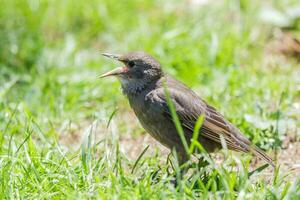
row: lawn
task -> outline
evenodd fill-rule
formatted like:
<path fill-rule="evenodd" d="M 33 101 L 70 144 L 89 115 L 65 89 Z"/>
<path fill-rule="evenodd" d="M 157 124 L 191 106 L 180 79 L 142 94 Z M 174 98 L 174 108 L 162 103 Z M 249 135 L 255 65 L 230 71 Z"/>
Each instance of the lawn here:
<path fill-rule="evenodd" d="M 239 0 L 187 0 L 181 1 L 135 0 L 122 3 L 116 0 L 66 1 L 50 0 L 11 0 L 1 2 L 0 13 L 0 199 L 195 199 L 300 199 L 300 10 L 299 0 Z M 97 79 L 97 76 L 115 67 L 119 64 L 101 56 L 100 52 L 123 53 L 137 50 L 146 51 L 160 61 L 165 72 L 172 75 L 186 84 L 209 103 L 217 108 L 251 140 L 275 159 L 276 169 L 269 168 L 252 174 L 248 173 L 264 164 L 249 154 L 232 153 L 225 150 L 213 156 L 207 167 L 200 167 L 196 161 L 193 168 L 181 178 L 177 164 L 167 150 L 148 136 L 135 117 L 120 89 L 120 83 L 115 78 Z M 177 176 L 177 185 L 173 183 Z"/>

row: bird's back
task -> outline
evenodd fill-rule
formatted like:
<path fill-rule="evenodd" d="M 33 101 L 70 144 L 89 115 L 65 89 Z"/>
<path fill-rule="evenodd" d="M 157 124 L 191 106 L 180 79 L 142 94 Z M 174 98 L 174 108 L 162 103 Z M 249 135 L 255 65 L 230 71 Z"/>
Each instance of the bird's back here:
<path fill-rule="evenodd" d="M 127 95 L 129 99 L 130 104 L 142 125 L 152 136 L 168 147 L 171 148 L 183 149 L 182 143 L 175 127 L 169 107 L 165 93 L 165 89 L 167 89 L 175 109 L 184 131 L 188 143 L 191 139 L 195 124 L 198 118 L 202 115 L 204 115 L 204 119 L 201 129 L 200 127 L 199 141 L 208 152 L 210 152 L 221 147 L 221 136 L 225 140 L 227 147 L 232 150 L 247 152 L 251 152 L 263 158 L 270 163 L 272 163 L 272 161 L 265 153 L 255 146 L 234 126 L 229 122 L 213 107 L 209 105 L 184 84 L 170 76 L 163 76 L 139 94 Z"/>

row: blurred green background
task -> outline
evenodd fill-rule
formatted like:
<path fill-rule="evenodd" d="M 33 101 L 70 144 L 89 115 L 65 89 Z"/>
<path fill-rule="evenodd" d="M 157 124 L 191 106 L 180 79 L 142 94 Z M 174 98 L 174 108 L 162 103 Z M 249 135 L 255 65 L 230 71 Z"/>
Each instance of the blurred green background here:
<path fill-rule="evenodd" d="M 118 107 L 117 115 L 121 116 L 117 122 L 120 136 L 125 133 L 136 135 L 144 134 L 137 121 L 129 128 L 126 121 L 132 114 L 126 100 L 119 89 L 119 82 L 114 79 L 99 80 L 96 76 L 111 69 L 118 64 L 101 57 L 101 52 L 122 53 L 139 50 L 146 51 L 161 62 L 165 71 L 184 82 L 210 103 L 219 109 L 229 120 L 235 124 L 256 144 L 265 150 L 280 149 L 288 137 L 295 141 L 299 140 L 300 100 L 300 69 L 299 65 L 300 51 L 300 4 L 298 0 L 270 0 L 266 1 L 254 0 L 222 0 L 212 1 L 202 0 L 166 1 L 150 0 L 146 1 L 138 0 L 122 2 L 115 0 L 94 0 L 88 1 L 60 0 L 0 0 L 0 150 L 3 180 L 2 184 L 6 184 L 9 179 L 9 170 L 2 166 L 9 166 L 7 156 L 14 156 L 22 160 L 27 150 L 22 148 L 28 143 L 28 137 L 33 139 L 28 145 L 35 146 L 34 154 L 40 162 L 46 155 L 61 139 L 62 130 L 68 134 L 83 135 L 82 129 L 87 128 L 95 119 L 105 127 L 113 110 Z M 7 194 L 9 188 L 2 186 L 3 193 Z M 14 172 L 24 174 L 19 168 Z"/>

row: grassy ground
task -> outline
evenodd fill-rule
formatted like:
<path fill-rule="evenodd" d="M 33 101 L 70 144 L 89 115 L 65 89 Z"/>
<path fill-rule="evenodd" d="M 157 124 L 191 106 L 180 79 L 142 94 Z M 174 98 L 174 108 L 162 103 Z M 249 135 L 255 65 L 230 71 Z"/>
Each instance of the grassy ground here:
<path fill-rule="evenodd" d="M 124 199 L 182 198 L 241 199 L 300 199 L 300 180 L 296 175 L 299 170 L 299 151 L 294 146 L 299 144 L 300 98 L 300 67 L 296 57 L 278 54 L 277 48 L 282 48 L 286 43 L 272 44 L 278 40 L 274 35 L 283 29 L 299 39 L 300 25 L 291 15 L 291 9 L 297 5 L 297 0 L 265 1 L 254 0 L 228 1 L 221 0 L 205 4 L 201 1 L 131 1 L 123 4 L 116 0 L 105 1 L 97 0 L 88 1 L 37 1 L 13 0 L 1 2 L 0 15 L 0 196 L 5 199 L 69 198 L 73 199 L 101 197 L 105 199 L 117 198 Z M 257 145 L 279 159 L 278 163 L 288 160 L 288 167 L 280 167 L 265 174 L 261 172 L 249 177 L 251 156 L 224 152 L 220 154 L 224 161 L 205 168 L 197 168 L 179 180 L 177 188 L 170 181 L 178 171 L 175 163 L 166 163 L 167 157 L 153 143 L 143 139 L 145 134 L 135 118 L 119 88 L 119 84 L 115 79 L 97 80 L 97 75 L 113 68 L 116 64 L 101 57 L 99 52 L 124 53 L 132 50 L 145 50 L 160 60 L 166 71 L 184 82 L 219 110 Z M 271 7 L 279 12 L 270 12 Z M 142 155 L 143 148 L 147 152 Z"/>

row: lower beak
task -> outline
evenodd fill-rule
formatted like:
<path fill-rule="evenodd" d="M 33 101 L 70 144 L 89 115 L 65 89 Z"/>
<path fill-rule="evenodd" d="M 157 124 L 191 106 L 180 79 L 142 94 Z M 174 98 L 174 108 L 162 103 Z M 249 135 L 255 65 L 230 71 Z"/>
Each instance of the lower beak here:
<path fill-rule="evenodd" d="M 114 76 L 122 74 L 127 72 L 127 68 L 125 67 L 119 67 L 115 69 L 104 74 L 99 76 L 98 78 L 101 78 L 109 76 Z M 115 54 L 106 53 L 102 53 L 103 56 L 116 60 L 121 61 L 119 62 L 123 62 L 121 58 L 121 55 Z"/>
<path fill-rule="evenodd" d="M 126 71 L 125 67 L 119 67 L 115 69 L 99 76 L 98 78 L 101 78 L 110 76 L 114 76 L 122 74 L 126 72 Z"/>

